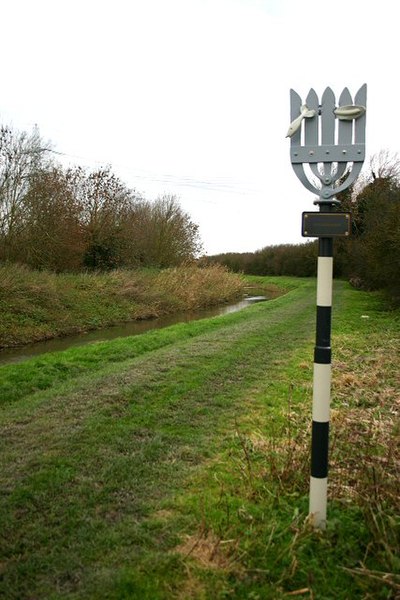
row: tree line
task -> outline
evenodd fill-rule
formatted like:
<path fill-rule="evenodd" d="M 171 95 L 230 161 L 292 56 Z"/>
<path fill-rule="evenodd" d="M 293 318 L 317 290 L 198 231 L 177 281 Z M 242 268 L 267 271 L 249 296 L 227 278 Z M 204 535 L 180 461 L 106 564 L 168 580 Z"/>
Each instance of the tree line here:
<path fill-rule="evenodd" d="M 79 166 L 65 168 L 55 161 L 51 145 L 43 141 L 36 127 L 31 133 L 17 131 L 5 125 L 0 127 L 0 261 L 20 262 L 36 269 L 49 269 L 57 272 L 90 269 L 102 270 L 122 267 L 133 268 L 144 266 L 165 267 L 178 265 L 199 256 L 201 245 L 198 227 L 181 207 L 175 196 L 165 195 L 152 202 L 128 187 L 106 166 L 90 172 Z M 356 285 L 369 289 L 385 289 L 400 302 L 400 160 L 384 151 L 371 159 L 369 170 L 356 186 L 340 194 L 340 210 L 352 213 L 352 235 L 350 239 L 336 239 L 335 244 L 334 271 L 336 276 L 347 278 Z M 205 258 L 203 262 L 219 262 L 234 271 L 257 275 L 279 275 L 312 276 L 316 274 L 318 244 L 315 240 L 304 244 L 267 246 L 252 253 L 227 253 Z"/>
<path fill-rule="evenodd" d="M 286 244 L 267 246 L 254 252 L 237 253 L 233 252 L 220 254 L 207 257 L 207 262 L 214 263 L 220 263 L 226 266 L 234 272 L 241 272 L 251 275 L 290 275 L 302 277 L 305 276 L 312 276 L 316 274 L 316 260 L 318 248 L 315 242 L 310 242 L 305 244 Z"/>
<path fill-rule="evenodd" d="M 400 159 L 386 151 L 382 151 L 371 159 L 369 169 L 355 186 L 338 195 L 341 205 L 337 210 L 352 213 L 352 234 L 350 238 L 337 238 L 334 244 L 334 274 L 338 277 L 347 278 L 356 286 L 371 290 L 384 289 L 400 305 Z M 318 241 L 314 240 L 304 244 L 286 244 L 266 247 L 253 253 L 228 253 L 207 257 L 208 262 L 218 262 L 228 266 L 233 271 L 256 275 L 277 275 L 316 276 Z"/>
<path fill-rule="evenodd" d="M 167 267 L 174 266 L 195 258 L 202 249 L 198 227 L 181 207 L 175 196 L 165 195 L 152 202 L 125 185 L 108 166 L 89 171 L 79 166 L 65 168 L 55 161 L 51 146 L 42 139 L 36 127 L 31 133 L 17 131 L 5 125 L 0 127 L 0 261 L 20 262 L 36 269 L 50 269 L 57 272 L 68 271 L 74 272 L 86 269 L 109 269 L 121 267 L 134 268 L 141 266 Z"/>
<path fill-rule="evenodd" d="M 341 202 L 341 209 L 352 213 L 352 237 L 348 240 L 339 240 L 336 244 L 336 256 L 341 275 L 348 278 L 353 284 L 371 290 L 384 289 L 388 291 L 396 303 L 400 304 L 400 161 L 396 155 L 392 156 L 385 150 L 371 159 L 369 172 L 357 188 L 343 193 L 338 198 Z"/>

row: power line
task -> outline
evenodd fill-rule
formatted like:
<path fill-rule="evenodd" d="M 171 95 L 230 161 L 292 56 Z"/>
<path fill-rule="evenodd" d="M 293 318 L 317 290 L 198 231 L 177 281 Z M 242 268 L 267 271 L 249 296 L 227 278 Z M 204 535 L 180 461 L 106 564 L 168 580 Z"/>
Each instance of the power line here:
<path fill-rule="evenodd" d="M 246 182 L 236 182 L 228 177 L 222 177 L 211 179 L 200 179 L 186 175 L 181 176 L 172 174 L 160 173 L 156 173 L 139 169 L 132 171 L 130 166 L 115 163 L 111 166 L 123 170 L 128 173 L 130 177 L 149 183 L 158 183 L 180 187 L 185 187 L 201 189 L 208 191 L 239 194 L 239 195 L 258 194 L 264 193 L 263 190 L 254 188 Z M 64 152 L 53 150 L 48 150 L 54 154 L 83 161 L 87 163 L 103 164 L 110 164 L 109 162 L 82 156 L 69 154 Z M 142 174 L 137 172 L 142 170 Z"/>

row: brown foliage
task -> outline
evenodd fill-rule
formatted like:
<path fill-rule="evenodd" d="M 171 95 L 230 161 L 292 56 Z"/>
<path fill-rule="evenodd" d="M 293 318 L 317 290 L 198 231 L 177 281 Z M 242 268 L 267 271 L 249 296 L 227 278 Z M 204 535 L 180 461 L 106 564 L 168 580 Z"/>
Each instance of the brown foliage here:
<path fill-rule="evenodd" d="M 14 132 L 10 127 L 0 127 L 0 260 L 24 263 L 34 268 L 62 271 L 75 271 L 85 268 L 100 270 L 122 267 L 150 266 L 161 267 L 176 266 L 196 257 L 201 248 L 198 227 L 182 209 L 175 196 L 165 195 L 150 203 L 128 187 L 106 166 L 91 172 L 79 167 L 65 169 L 50 162 L 47 155 L 50 148 L 41 139 L 36 129 L 30 134 Z"/>

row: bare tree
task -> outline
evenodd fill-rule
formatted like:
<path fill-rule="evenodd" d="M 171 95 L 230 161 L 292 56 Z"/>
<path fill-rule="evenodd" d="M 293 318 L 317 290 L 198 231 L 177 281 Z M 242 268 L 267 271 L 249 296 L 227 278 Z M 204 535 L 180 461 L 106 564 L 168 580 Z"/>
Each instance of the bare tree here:
<path fill-rule="evenodd" d="M 372 156 L 370 160 L 369 166 L 371 181 L 379 178 L 390 179 L 397 181 L 400 181 L 400 159 L 397 153 L 392 153 L 388 150 L 381 150 L 380 152 Z"/>
<path fill-rule="evenodd" d="M 34 268 L 45 268 L 57 271 L 76 271 L 82 269 L 82 259 L 84 251 L 84 234 L 80 219 L 80 207 L 77 202 L 74 193 L 75 181 L 72 171 L 65 171 L 58 165 L 51 168 L 40 170 L 31 178 L 30 185 L 24 200 L 25 215 L 24 220 L 24 230 L 19 238 L 18 251 L 15 257 Z"/>
<path fill-rule="evenodd" d="M 154 265 L 162 267 L 177 265 L 181 263 L 195 258 L 200 252 L 202 247 L 200 239 L 198 225 L 192 222 L 189 215 L 182 209 L 175 195 L 164 195 L 156 200 L 152 205 L 151 218 L 148 235 L 151 241 L 151 261 Z"/>
<path fill-rule="evenodd" d="M 43 142 L 36 126 L 31 133 L 13 131 L 11 127 L 1 125 L 0 130 L 0 236 L 1 246 L 0 255 L 6 259 L 12 258 L 13 249 L 20 233 L 23 229 L 25 214 L 24 199 L 29 188 L 31 178 L 49 159 L 50 145 Z"/>

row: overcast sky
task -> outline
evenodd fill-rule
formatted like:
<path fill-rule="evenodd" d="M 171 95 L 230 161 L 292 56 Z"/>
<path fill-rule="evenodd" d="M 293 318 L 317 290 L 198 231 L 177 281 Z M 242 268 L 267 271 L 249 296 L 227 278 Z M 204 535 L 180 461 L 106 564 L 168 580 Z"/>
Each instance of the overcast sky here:
<path fill-rule="evenodd" d="M 314 195 L 304 189 L 292 170 L 289 158 L 289 140 L 285 138 L 289 123 L 289 92 L 292 87 L 304 98 L 312 86 L 320 95 L 328 84 L 338 96 L 346 85 L 353 95 L 364 82 L 368 84 L 367 119 L 367 157 L 384 149 L 398 153 L 400 132 L 398 108 L 400 98 L 399 43 L 400 3 L 396 0 L 334 0 L 139 0 L 2 0 L 0 41 L 1 71 L 0 121 L 28 131 L 36 123 L 43 138 L 51 140 L 55 149 L 63 154 L 64 164 L 79 164 L 94 168 L 109 164 L 125 183 L 152 199 L 164 193 L 176 193 L 182 206 L 198 225 L 207 254 L 229 251 L 253 251 L 270 244 L 301 242 L 301 212 L 314 209 Z"/>

